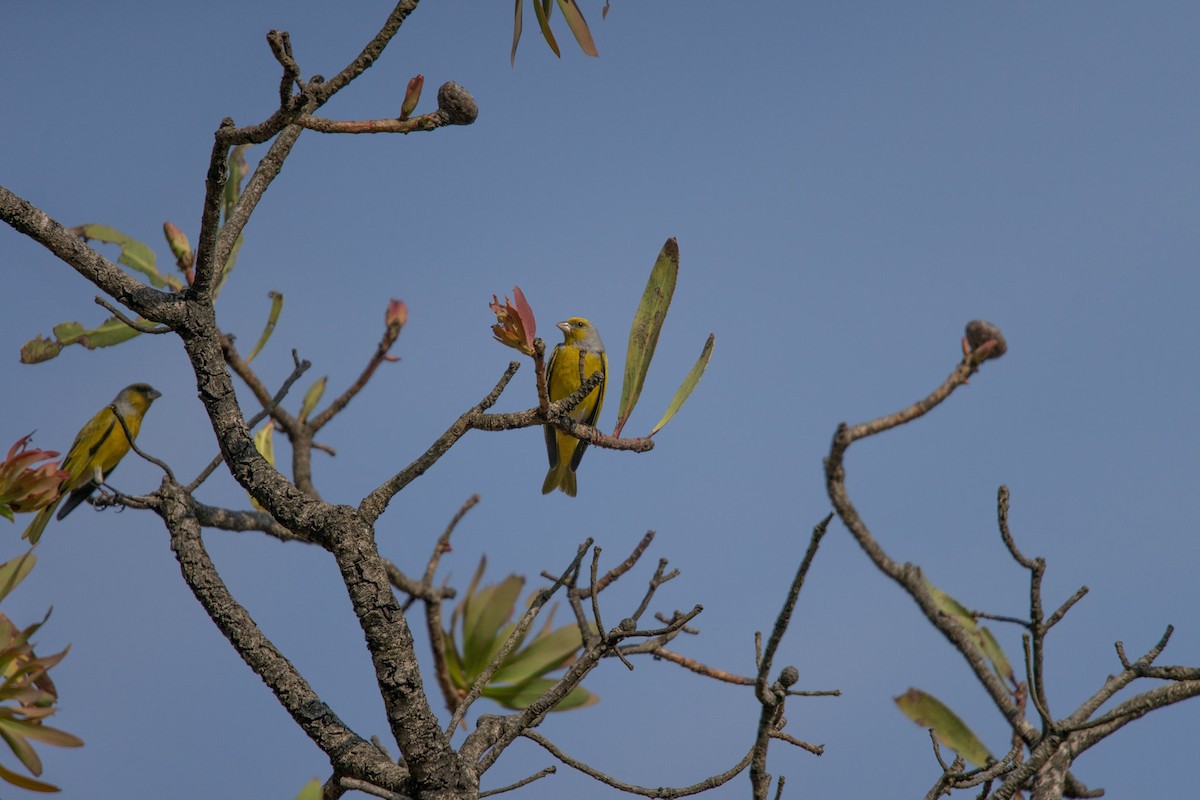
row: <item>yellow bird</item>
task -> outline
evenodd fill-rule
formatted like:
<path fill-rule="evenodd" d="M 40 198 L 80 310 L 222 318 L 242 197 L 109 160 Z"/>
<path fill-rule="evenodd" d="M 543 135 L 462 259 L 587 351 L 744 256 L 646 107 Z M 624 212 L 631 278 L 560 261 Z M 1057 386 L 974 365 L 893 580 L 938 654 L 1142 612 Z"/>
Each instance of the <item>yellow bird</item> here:
<path fill-rule="evenodd" d="M 22 535 L 36 545 L 56 508 L 62 503 L 56 519 L 61 520 L 95 491 L 108 477 L 132 447 L 113 409 L 107 406 L 88 421 L 79 432 L 62 464 L 62 469 L 69 473 L 60 486 L 60 495 L 58 500 L 41 510 Z M 132 437 L 137 438 L 144 415 L 152 402 L 162 394 L 145 383 L 136 383 L 125 388 L 117 395 L 112 404 L 123 419 Z"/>
<path fill-rule="evenodd" d="M 553 402 L 570 396 L 593 374 L 599 370 L 602 377 L 600 384 L 569 412 L 569 416 L 580 422 L 594 426 L 598 418 L 603 402 L 607 372 L 607 358 L 603 344 L 595 327 L 586 319 L 575 317 L 556 324 L 564 333 L 564 341 L 553 350 L 547 364 L 547 385 L 549 398 Z M 545 426 L 544 430 L 550 466 L 541 490 L 546 494 L 557 488 L 573 498 L 576 494 L 576 471 L 588 444 L 552 426 Z"/>

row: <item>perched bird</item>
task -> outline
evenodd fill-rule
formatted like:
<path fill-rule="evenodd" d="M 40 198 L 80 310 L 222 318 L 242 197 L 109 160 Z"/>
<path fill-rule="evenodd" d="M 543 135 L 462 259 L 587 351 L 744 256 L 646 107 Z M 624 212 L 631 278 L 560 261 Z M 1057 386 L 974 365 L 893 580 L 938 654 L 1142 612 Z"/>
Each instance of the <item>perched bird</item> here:
<path fill-rule="evenodd" d="M 547 364 L 547 386 L 549 398 L 552 402 L 571 396 L 592 374 L 599 371 L 602 377 L 599 385 L 569 412 L 569 416 L 582 423 L 594 426 L 603 404 L 607 371 L 607 358 L 603 344 L 595 327 L 586 319 L 574 317 L 556 324 L 564 333 L 564 341 L 553 350 Z M 542 487 L 543 495 L 558 488 L 570 496 L 576 496 L 576 471 L 588 444 L 552 426 L 545 426 L 544 430 L 550 466 Z"/>
<path fill-rule="evenodd" d="M 91 495 L 108 477 L 131 448 L 130 442 L 112 407 L 106 406 L 86 423 L 76 437 L 62 464 L 62 469 L 69 473 L 60 486 L 60 498 L 41 510 L 27 528 L 22 537 L 36 544 L 55 509 L 62 504 L 56 518 L 60 520 Z M 117 395 L 112 404 L 123 419 L 131 437 L 137 437 L 144 415 L 152 402 L 162 394 L 145 383 L 136 383 L 125 388 Z"/>

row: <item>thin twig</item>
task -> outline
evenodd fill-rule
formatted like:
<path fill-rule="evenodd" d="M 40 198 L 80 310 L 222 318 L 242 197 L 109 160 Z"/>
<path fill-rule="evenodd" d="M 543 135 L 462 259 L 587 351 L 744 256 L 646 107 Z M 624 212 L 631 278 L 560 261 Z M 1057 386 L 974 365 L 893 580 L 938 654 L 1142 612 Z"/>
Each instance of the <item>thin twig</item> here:
<path fill-rule="evenodd" d="M 481 791 L 478 796 L 482 798 L 497 795 L 520 788 L 533 782 L 545 777 L 556 773 L 557 769 L 553 764 L 534 774 L 512 784 L 493 790 Z"/>
<path fill-rule="evenodd" d="M 96 296 L 93 300 L 111 313 L 120 321 L 129 327 L 142 333 L 153 334 L 162 334 L 171 332 L 173 329 L 167 326 L 162 326 L 151 323 L 134 320 L 130 318 L 116 307 L 100 296 Z"/>
<path fill-rule="evenodd" d="M 526 730 L 520 735 L 537 743 L 564 764 L 603 783 L 626 793 L 666 800 L 698 794 L 723 785 L 743 771 L 750 762 L 750 753 L 728 770 L 686 787 L 643 787 L 621 781 L 583 762 L 569 756 L 539 732 L 532 730 Z"/>
<path fill-rule="evenodd" d="M 480 495 L 476 494 L 467 499 L 453 517 L 435 544 L 420 583 L 420 588 L 424 602 L 425 620 L 434 662 L 435 677 L 444 699 L 447 708 L 453 713 L 459 704 L 459 694 L 450 677 L 449 665 L 446 659 L 445 636 L 442 626 L 442 609 L 440 599 L 433 592 L 433 578 L 442 555 L 450 549 L 449 541 L 458 524 L 465 516 L 480 500 Z"/>
<path fill-rule="evenodd" d="M 122 413 L 118 408 L 116 402 L 108 406 L 120 424 L 130 448 L 138 455 L 145 460 L 159 467 L 172 482 L 175 480 L 173 472 L 167 464 L 161 460 L 146 453 L 137 446 L 134 440 L 134 436 L 131 432 Z"/>

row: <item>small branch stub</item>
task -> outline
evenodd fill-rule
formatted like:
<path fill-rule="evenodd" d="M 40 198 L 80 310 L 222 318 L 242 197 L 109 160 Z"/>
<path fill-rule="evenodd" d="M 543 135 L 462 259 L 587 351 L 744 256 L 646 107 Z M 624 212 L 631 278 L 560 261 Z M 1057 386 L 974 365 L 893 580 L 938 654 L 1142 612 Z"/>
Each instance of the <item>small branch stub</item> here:
<path fill-rule="evenodd" d="M 442 116 L 446 124 L 453 125 L 468 125 L 473 123 L 478 115 L 478 105 L 469 92 L 463 86 L 451 81 L 443 84 L 439 89 L 437 97 L 438 103 L 438 114 Z"/>
<path fill-rule="evenodd" d="M 1007 352 L 1007 344 L 1003 335 L 997 326 L 984 320 L 973 320 L 966 325 L 963 343 L 964 355 L 972 356 L 977 364 L 985 360 L 999 358 Z"/>

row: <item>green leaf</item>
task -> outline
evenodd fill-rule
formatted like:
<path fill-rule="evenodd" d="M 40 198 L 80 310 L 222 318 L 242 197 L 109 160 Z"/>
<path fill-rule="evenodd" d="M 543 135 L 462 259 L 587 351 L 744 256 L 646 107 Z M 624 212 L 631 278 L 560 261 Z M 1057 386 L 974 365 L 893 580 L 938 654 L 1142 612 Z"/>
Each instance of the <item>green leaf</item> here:
<path fill-rule="evenodd" d="M 511 709 L 518 710 L 526 708 L 548 690 L 557 684 L 557 679 L 537 679 L 518 686 L 489 686 L 483 691 L 483 695 L 503 706 Z M 578 685 L 554 707 L 554 711 L 564 711 L 597 703 L 599 698 Z"/>
<path fill-rule="evenodd" d="M 629 338 L 621 396 L 614 436 L 618 436 L 632 412 L 639 398 L 676 285 L 679 267 L 679 253 L 677 241 L 672 237 L 667 240 L 653 266 L 634 319 Z"/>
<path fill-rule="evenodd" d="M 18 724 L 10 718 L 0 716 L 0 737 L 8 744 L 14 755 L 18 758 L 28 771 L 35 775 L 40 775 L 42 771 L 42 762 L 34 749 L 24 736 Z"/>
<path fill-rule="evenodd" d="M 522 649 L 511 654 L 504 664 L 494 675 L 493 682 L 500 684 L 508 683 L 521 684 L 531 679 L 540 677 L 567 664 L 580 648 L 582 643 L 578 626 L 572 624 L 558 629 L 552 633 L 541 635 Z"/>
<path fill-rule="evenodd" d="M 510 57 L 510 67 L 515 67 L 515 57 L 522 32 L 523 0 L 515 0 L 514 25 L 514 29 L 512 45 Z"/>
<path fill-rule="evenodd" d="M 1015 686 L 1017 682 L 1011 664 L 992 633 L 987 627 L 981 626 L 979 630 L 981 639 L 981 647 L 985 655 L 991 662 L 998 676 L 1003 680 L 1007 680 Z"/>
<path fill-rule="evenodd" d="M 36 564 L 36 558 L 32 550 L 23 555 L 10 560 L 0 566 L 0 600 L 7 596 L 29 573 Z"/>
<path fill-rule="evenodd" d="M 39 335 L 21 347 L 20 354 L 20 362 L 26 364 L 39 363 L 56 357 L 66 345 L 78 344 L 90 350 L 102 347 L 114 346 L 139 335 L 138 331 L 130 327 L 115 317 L 111 317 L 95 328 L 87 329 L 79 322 L 66 322 L 58 324 L 52 330 L 56 338 L 52 340 Z"/>
<path fill-rule="evenodd" d="M 164 276 L 157 270 L 155 253 L 149 246 L 106 225 L 96 224 L 85 224 L 69 230 L 85 240 L 99 241 L 118 245 L 121 249 L 117 262 L 134 271 L 145 275 L 153 286 L 160 289 L 169 287 L 175 291 L 182 290 L 183 284 L 174 276 Z"/>
<path fill-rule="evenodd" d="M 21 725 L 22 732 L 27 737 L 50 745 L 62 747 L 79 747 L 84 745 L 83 740 L 78 737 L 64 731 L 34 722 L 21 723 L 14 720 L 14 724 Z"/>
<path fill-rule="evenodd" d="M 322 376 L 313 383 L 304 396 L 299 416 L 300 421 L 304 421 L 315 408 L 319 402 L 325 390 L 328 376 Z"/>
<path fill-rule="evenodd" d="M 557 57 L 561 58 L 561 54 L 555 38 L 549 24 L 549 3 L 543 4 L 538 0 L 533 0 L 533 4 L 535 11 L 535 15 L 539 24 L 540 29 L 544 38 L 552 51 Z"/>
<path fill-rule="evenodd" d="M 1007 679 L 1015 685 L 1015 679 L 1011 664 L 990 631 L 985 627 L 979 626 L 973 614 L 955 599 L 925 579 L 925 583 L 939 609 L 944 613 L 956 619 L 972 639 L 983 654 L 991 663 L 995 672 L 1002 680 Z"/>
<path fill-rule="evenodd" d="M 901 711 L 918 725 L 932 729 L 939 742 L 959 753 L 963 758 L 977 766 L 984 766 L 991 757 L 987 749 L 975 735 L 955 713 L 933 696 L 911 687 L 905 694 L 894 699 Z"/>
<path fill-rule="evenodd" d="M 236 146 L 230 151 L 227 162 L 228 168 L 228 174 L 223 193 L 223 214 L 225 222 L 230 217 L 242 193 L 242 183 L 248 172 L 248 166 L 244 154 L 250 145 L 242 144 Z"/>
<path fill-rule="evenodd" d="M 271 308 L 267 322 L 261 335 L 256 345 L 245 361 L 248 365 L 262 349 L 269 339 L 275 328 L 281 313 L 284 298 L 281 293 L 274 291 L 268 291 L 268 297 L 272 300 Z"/>
<path fill-rule="evenodd" d="M 273 468 L 276 464 L 276 460 L 273 445 L 273 432 L 275 428 L 274 420 L 268 420 L 252 437 L 257 450 Z M 248 494 L 252 506 L 257 510 L 262 511 L 267 510 L 253 497 Z"/>
<path fill-rule="evenodd" d="M 319 780 L 314 778 L 305 784 L 294 800 L 322 800 L 323 794 L 323 785 Z"/>
<path fill-rule="evenodd" d="M 700 356 L 688 374 L 670 402 L 662 418 L 650 431 L 651 436 L 663 428 L 667 423 L 679 410 L 695 388 L 705 370 L 710 359 L 716 335 L 710 334 Z"/>
<path fill-rule="evenodd" d="M 275 456 L 273 446 L 273 431 L 275 426 L 273 421 L 268 421 L 254 434 L 253 439 L 257 450 L 271 466 L 275 466 Z"/>
<path fill-rule="evenodd" d="M 574 0 L 558 0 L 558 5 L 562 12 L 565 19 L 582 51 L 587 55 L 598 58 L 599 54 L 583 16 Z"/>
<path fill-rule="evenodd" d="M 451 631 L 447 631 L 443 637 L 445 645 L 444 649 L 449 676 L 452 684 L 461 689 L 466 690 L 470 688 L 470 683 L 466 677 L 454 638 Z"/>
<path fill-rule="evenodd" d="M 483 588 L 469 598 L 463 622 L 463 656 L 467 674 L 473 678 L 480 673 L 490 660 L 497 646 L 498 632 L 510 618 L 525 581 L 516 575 L 511 575 L 501 583 Z"/>
<path fill-rule="evenodd" d="M 64 323 L 54 328 L 53 332 L 63 345 L 80 344 L 89 350 L 118 344 L 138 336 L 139 332 L 116 317 L 110 317 L 95 328 L 84 330 L 79 323 Z M 69 332 L 69 336 L 62 335 Z"/>
<path fill-rule="evenodd" d="M 238 145 L 231 150 L 228 159 L 228 177 L 224 188 L 223 201 L 223 214 L 222 227 L 227 222 L 242 194 L 242 183 L 249 170 L 244 154 L 250 145 Z M 245 236 L 240 233 L 232 247 L 214 291 L 214 296 L 218 295 L 235 264 Z"/>

